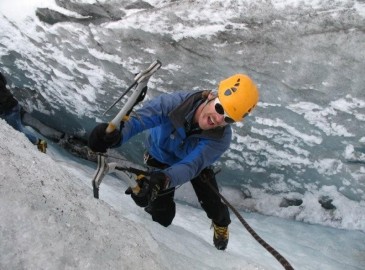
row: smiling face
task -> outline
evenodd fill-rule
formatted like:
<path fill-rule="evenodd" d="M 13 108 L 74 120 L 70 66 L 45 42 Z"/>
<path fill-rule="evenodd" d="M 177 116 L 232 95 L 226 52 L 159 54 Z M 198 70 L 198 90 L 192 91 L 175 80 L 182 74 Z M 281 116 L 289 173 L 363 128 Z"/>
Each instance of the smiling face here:
<path fill-rule="evenodd" d="M 203 130 L 207 130 L 226 125 L 226 123 L 224 120 L 224 115 L 218 113 L 215 109 L 214 97 L 211 93 L 208 97 L 207 101 L 200 105 L 196 111 L 194 118 L 196 123 L 198 123 L 199 127 Z"/>

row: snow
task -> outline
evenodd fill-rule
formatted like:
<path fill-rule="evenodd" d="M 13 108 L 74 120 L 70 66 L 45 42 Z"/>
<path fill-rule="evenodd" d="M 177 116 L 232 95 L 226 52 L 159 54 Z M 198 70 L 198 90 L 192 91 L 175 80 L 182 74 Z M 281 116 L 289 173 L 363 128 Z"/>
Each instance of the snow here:
<path fill-rule="evenodd" d="M 1 240 L 0 269 L 7 269 L 93 269 L 97 265 L 112 269 L 119 269 L 125 266 L 135 269 L 149 267 L 153 269 L 159 269 L 157 247 L 146 230 L 130 221 L 121 218 L 119 213 L 103 202 L 95 200 L 89 196 L 88 190 L 83 183 L 75 179 L 74 175 L 68 172 L 49 156 L 40 154 L 25 138 L 22 134 L 15 132 L 1 120 L 1 169 L 2 175 L 0 192 Z M 9 142 L 9 134 L 14 135 Z"/>
<path fill-rule="evenodd" d="M 0 168 L 1 172 L 0 197 L 0 269 L 282 269 L 281 265 L 245 231 L 237 218 L 232 213 L 232 223 L 230 227 L 230 242 L 226 251 L 217 251 L 212 244 L 212 230 L 209 229 L 210 223 L 201 209 L 184 204 L 177 203 L 177 214 L 172 225 L 166 228 L 150 220 L 150 216 L 135 205 L 129 197 L 123 194 L 127 186 L 117 178 L 110 175 L 106 176 L 101 186 L 100 200 L 93 199 L 90 181 L 96 165 L 74 158 L 50 142 L 47 154 L 42 154 L 28 141 L 24 135 L 14 130 L 0 119 Z M 297 269 L 364 269 L 365 234 L 361 232 L 341 230 L 255 214 L 240 213 L 261 237 L 276 249 Z"/>

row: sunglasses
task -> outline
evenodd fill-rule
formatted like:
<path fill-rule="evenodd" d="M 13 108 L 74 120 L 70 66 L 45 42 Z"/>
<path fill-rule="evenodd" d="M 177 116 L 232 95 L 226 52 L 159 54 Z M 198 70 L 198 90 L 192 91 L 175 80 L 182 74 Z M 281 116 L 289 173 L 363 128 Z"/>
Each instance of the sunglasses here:
<path fill-rule="evenodd" d="M 234 123 L 235 121 L 226 114 L 223 107 L 219 101 L 218 97 L 217 99 L 216 97 L 214 101 L 214 106 L 217 113 L 221 115 L 224 115 L 224 119 L 225 123 L 230 124 Z"/>

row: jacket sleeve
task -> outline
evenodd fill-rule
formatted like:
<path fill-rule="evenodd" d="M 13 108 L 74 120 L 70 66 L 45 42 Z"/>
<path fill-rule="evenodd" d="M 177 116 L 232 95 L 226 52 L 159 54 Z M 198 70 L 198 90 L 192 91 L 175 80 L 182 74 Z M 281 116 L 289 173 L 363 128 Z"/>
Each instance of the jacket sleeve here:
<path fill-rule="evenodd" d="M 181 161 L 171 166 L 163 171 L 168 177 L 170 181 L 170 187 L 181 185 L 193 179 L 194 177 L 198 176 L 203 169 L 211 165 L 220 158 L 220 157 L 229 147 L 231 139 L 231 129 L 228 129 L 228 131 L 222 140 L 217 141 L 213 140 L 202 139 L 194 150 Z"/>
<path fill-rule="evenodd" d="M 123 139 L 119 144 L 114 147 L 117 147 L 129 140 L 133 136 L 143 131 L 160 125 L 169 121 L 168 118 L 168 114 L 179 104 L 185 99 L 188 94 L 186 93 L 177 93 L 173 94 L 163 94 L 146 103 L 139 109 L 132 113 L 130 119 L 124 123 L 124 126 L 121 131 Z"/>

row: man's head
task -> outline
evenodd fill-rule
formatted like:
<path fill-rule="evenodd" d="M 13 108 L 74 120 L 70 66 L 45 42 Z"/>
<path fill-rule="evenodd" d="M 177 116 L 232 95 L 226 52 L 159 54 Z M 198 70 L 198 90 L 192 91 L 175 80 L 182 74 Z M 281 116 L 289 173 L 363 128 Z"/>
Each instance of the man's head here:
<path fill-rule="evenodd" d="M 259 93 L 257 88 L 253 81 L 246 75 L 242 74 L 237 74 L 220 82 L 218 89 L 218 95 L 211 93 L 208 97 L 207 101 L 204 106 L 201 106 L 200 110 L 198 109 L 196 116 L 196 121 L 198 122 L 201 129 L 205 130 L 214 128 L 235 122 L 240 121 L 251 112 L 258 102 L 259 97 Z"/>
<path fill-rule="evenodd" d="M 259 99 L 259 93 L 257 88 L 254 82 L 247 75 L 241 74 L 237 74 L 220 82 L 218 90 L 218 96 L 219 100 L 223 107 L 227 115 L 232 118 L 235 122 L 240 121 L 252 111 L 256 105 Z"/>

